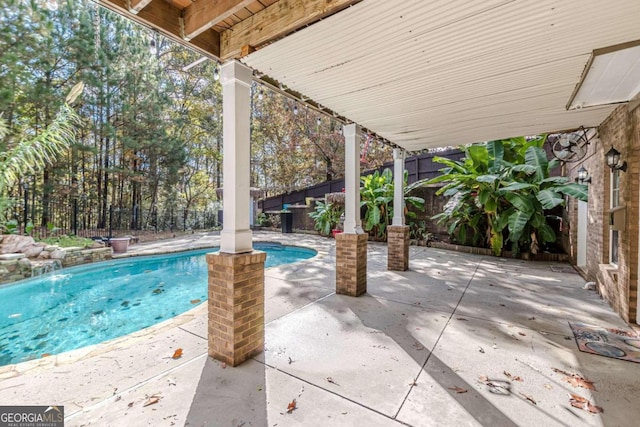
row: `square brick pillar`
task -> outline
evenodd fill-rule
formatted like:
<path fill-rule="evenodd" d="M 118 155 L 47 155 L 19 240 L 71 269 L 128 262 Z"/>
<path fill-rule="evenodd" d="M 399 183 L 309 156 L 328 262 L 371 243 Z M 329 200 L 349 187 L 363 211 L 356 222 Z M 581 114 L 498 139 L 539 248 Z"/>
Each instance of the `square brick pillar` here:
<path fill-rule="evenodd" d="M 231 366 L 236 366 L 263 351 L 264 347 L 264 263 L 266 259 L 266 253 L 261 251 L 253 251 L 248 253 L 232 254 L 219 252 L 206 255 L 209 273 L 208 286 L 208 352 L 210 356 Z"/>
<path fill-rule="evenodd" d="M 336 293 L 356 297 L 366 293 L 367 276 L 366 278 L 367 266 L 367 246 L 368 234 L 360 234 L 340 233 L 335 236 L 336 242 Z"/>
<path fill-rule="evenodd" d="M 409 260 L 409 226 L 395 226 L 393 225 L 388 227 L 387 231 L 388 231 L 387 243 L 388 249 L 388 270 L 399 271 L 404 271 L 408 270 Z"/>

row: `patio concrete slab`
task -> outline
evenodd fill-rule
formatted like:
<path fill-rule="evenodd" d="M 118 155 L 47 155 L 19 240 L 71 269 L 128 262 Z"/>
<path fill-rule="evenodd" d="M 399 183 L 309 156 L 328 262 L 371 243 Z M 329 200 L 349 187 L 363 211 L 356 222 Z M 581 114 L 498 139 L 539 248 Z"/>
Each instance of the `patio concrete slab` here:
<path fill-rule="evenodd" d="M 199 378 L 196 395 L 190 407 L 186 422 L 180 425 L 203 427 L 208 426 L 267 426 L 267 409 L 265 367 L 262 363 L 250 360 L 239 366 L 232 368 L 207 357 L 202 373 L 194 378 Z"/>
<path fill-rule="evenodd" d="M 377 412 L 374 408 L 365 407 L 360 404 L 343 398 L 330 390 L 303 381 L 278 370 L 266 367 L 268 407 L 267 411 L 269 426 L 288 427 L 308 426 L 313 427 L 340 426 L 373 426 L 388 427 L 401 426 L 402 424 Z M 296 398 L 296 409 L 288 413 L 287 409 L 292 400 Z"/>
<path fill-rule="evenodd" d="M 68 425 L 175 425 L 382 426 L 403 425 L 416 426 L 514 425 L 523 426 L 631 426 L 639 419 L 640 365 L 579 352 L 567 323 L 572 320 L 607 327 L 627 328 L 623 321 L 593 292 L 580 289 L 584 282 L 567 264 L 529 262 L 471 255 L 423 247 L 410 247 L 410 271 L 387 272 L 385 244 L 369 244 L 368 294 L 358 298 L 335 295 L 335 241 L 315 236 L 257 232 L 256 239 L 306 246 L 318 250 L 318 256 L 295 264 L 268 269 L 265 273 L 266 352 L 238 367 L 224 367 L 206 356 L 207 312 L 205 303 L 167 322 L 103 344 L 0 369 L 0 401 L 4 404 L 64 404 Z M 216 246 L 219 236 L 204 233 L 169 241 L 131 245 L 128 255 Z M 605 410 L 603 414 L 592 414 L 569 406 L 568 392 L 584 396 Z M 594 380 L 597 391 L 573 388 L 554 368 Z M 156 392 L 162 395 L 157 403 L 144 407 L 143 402 Z M 174 361 L 171 356 L 176 347 L 184 348 L 183 358 Z M 297 409 L 287 415 L 287 406 L 296 397 Z"/>
<path fill-rule="evenodd" d="M 483 262 L 477 270 L 457 309 L 457 313 L 462 315 L 518 325 L 537 330 L 566 335 L 573 335 L 567 321 L 600 322 L 624 328 L 625 324 L 595 292 L 583 289 L 584 281 L 578 274 L 559 274 L 560 278 L 556 278 L 548 266 L 542 268 L 534 263 L 537 268 L 532 268 L 526 273 L 512 273 L 498 274 L 493 265 L 488 266 Z"/>
<path fill-rule="evenodd" d="M 629 393 L 638 388 L 636 379 L 640 373 L 640 365 L 576 352 L 574 341 L 557 335 L 543 335 L 534 331 L 476 319 L 461 320 L 453 319 L 443 334 L 398 417 L 411 425 L 433 425 L 433 421 L 445 419 L 453 414 L 461 425 L 489 425 L 552 426 L 594 425 L 631 425 L 623 406 L 628 405 Z M 589 399 L 604 409 L 604 413 L 599 416 L 571 407 L 567 393 L 573 393 Z M 574 387 L 561 379 L 565 376 L 556 372 L 553 368 L 580 375 L 594 381 L 597 391 Z M 629 377 L 617 376 L 627 368 Z M 456 386 L 468 391 L 457 394 Z M 445 406 L 438 402 L 449 402 Z M 424 413 L 430 414 L 425 420 Z"/>
<path fill-rule="evenodd" d="M 368 296 L 357 298 L 338 295 L 332 295 L 269 324 L 266 329 L 267 350 L 264 355 L 265 363 L 300 379 L 330 390 L 334 393 L 376 410 L 388 416 L 394 416 L 425 361 L 428 353 L 443 329 L 450 314 L 430 311 L 416 306 L 381 300 Z"/>

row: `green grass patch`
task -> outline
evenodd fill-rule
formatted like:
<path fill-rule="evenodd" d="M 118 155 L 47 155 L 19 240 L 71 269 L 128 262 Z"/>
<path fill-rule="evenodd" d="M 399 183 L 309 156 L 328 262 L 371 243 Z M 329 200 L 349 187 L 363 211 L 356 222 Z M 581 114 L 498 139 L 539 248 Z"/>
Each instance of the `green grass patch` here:
<path fill-rule="evenodd" d="M 96 242 L 90 239 L 72 236 L 65 236 L 51 237 L 45 238 L 38 241 L 51 245 L 55 245 L 61 247 L 78 247 L 87 248 L 91 246 Z"/>

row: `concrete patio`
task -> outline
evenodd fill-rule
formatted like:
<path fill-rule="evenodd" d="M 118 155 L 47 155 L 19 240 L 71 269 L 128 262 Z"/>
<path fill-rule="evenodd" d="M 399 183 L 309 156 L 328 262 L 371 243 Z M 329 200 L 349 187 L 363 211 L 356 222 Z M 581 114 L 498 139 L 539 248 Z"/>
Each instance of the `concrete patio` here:
<path fill-rule="evenodd" d="M 319 255 L 309 260 L 267 269 L 265 282 L 266 352 L 234 369 L 207 357 L 207 312 L 205 303 L 176 318 L 134 334 L 99 345 L 0 369 L 0 401 L 2 405 L 49 404 L 65 405 L 66 426 L 94 425 L 105 426 L 171 425 L 208 426 L 383 426 L 392 425 L 511 426 L 631 426 L 639 419 L 640 364 L 578 352 L 568 321 L 577 321 L 606 327 L 629 328 L 595 292 L 582 289 L 584 282 L 567 264 L 535 262 L 477 256 L 423 247 L 410 247 L 410 271 L 388 272 L 385 244 L 368 243 L 368 294 L 358 298 L 335 295 L 335 241 L 314 236 L 256 232 L 253 240 L 276 241 L 315 248 Z M 218 237 L 212 234 L 195 234 L 189 237 L 132 246 L 127 256 L 217 245 Z M 597 392 L 571 386 L 553 368 L 581 375 L 595 383 Z M 570 406 L 568 392 L 582 396 L 604 409 L 603 414 L 592 414 Z M 170 358 L 177 347 L 183 349 L 182 359 Z M 153 395 L 160 397 L 158 403 L 142 406 Z M 296 399 L 296 409 L 287 414 L 288 404 Z"/>

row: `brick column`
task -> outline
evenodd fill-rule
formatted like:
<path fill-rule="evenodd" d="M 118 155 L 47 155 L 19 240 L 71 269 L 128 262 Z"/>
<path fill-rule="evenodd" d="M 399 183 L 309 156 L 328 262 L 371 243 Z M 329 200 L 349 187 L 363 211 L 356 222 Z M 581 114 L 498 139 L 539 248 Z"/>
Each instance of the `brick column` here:
<path fill-rule="evenodd" d="M 366 273 L 367 261 L 367 234 L 357 234 L 341 233 L 336 235 L 336 293 L 346 295 L 357 297 L 366 292 L 367 277 Z"/>
<path fill-rule="evenodd" d="M 387 247 L 388 245 L 388 270 L 403 271 L 408 270 L 409 260 L 409 226 L 398 226 L 392 225 L 388 227 Z"/>
<path fill-rule="evenodd" d="M 208 334 L 209 356 L 226 363 L 231 366 L 236 366 L 248 359 L 262 352 L 264 347 L 264 263 L 266 259 L 266 253 L 261 251 L 239 254 L 232 254 L 219 252 L 206 255 L 209 273 L 208 302 Z"/>

